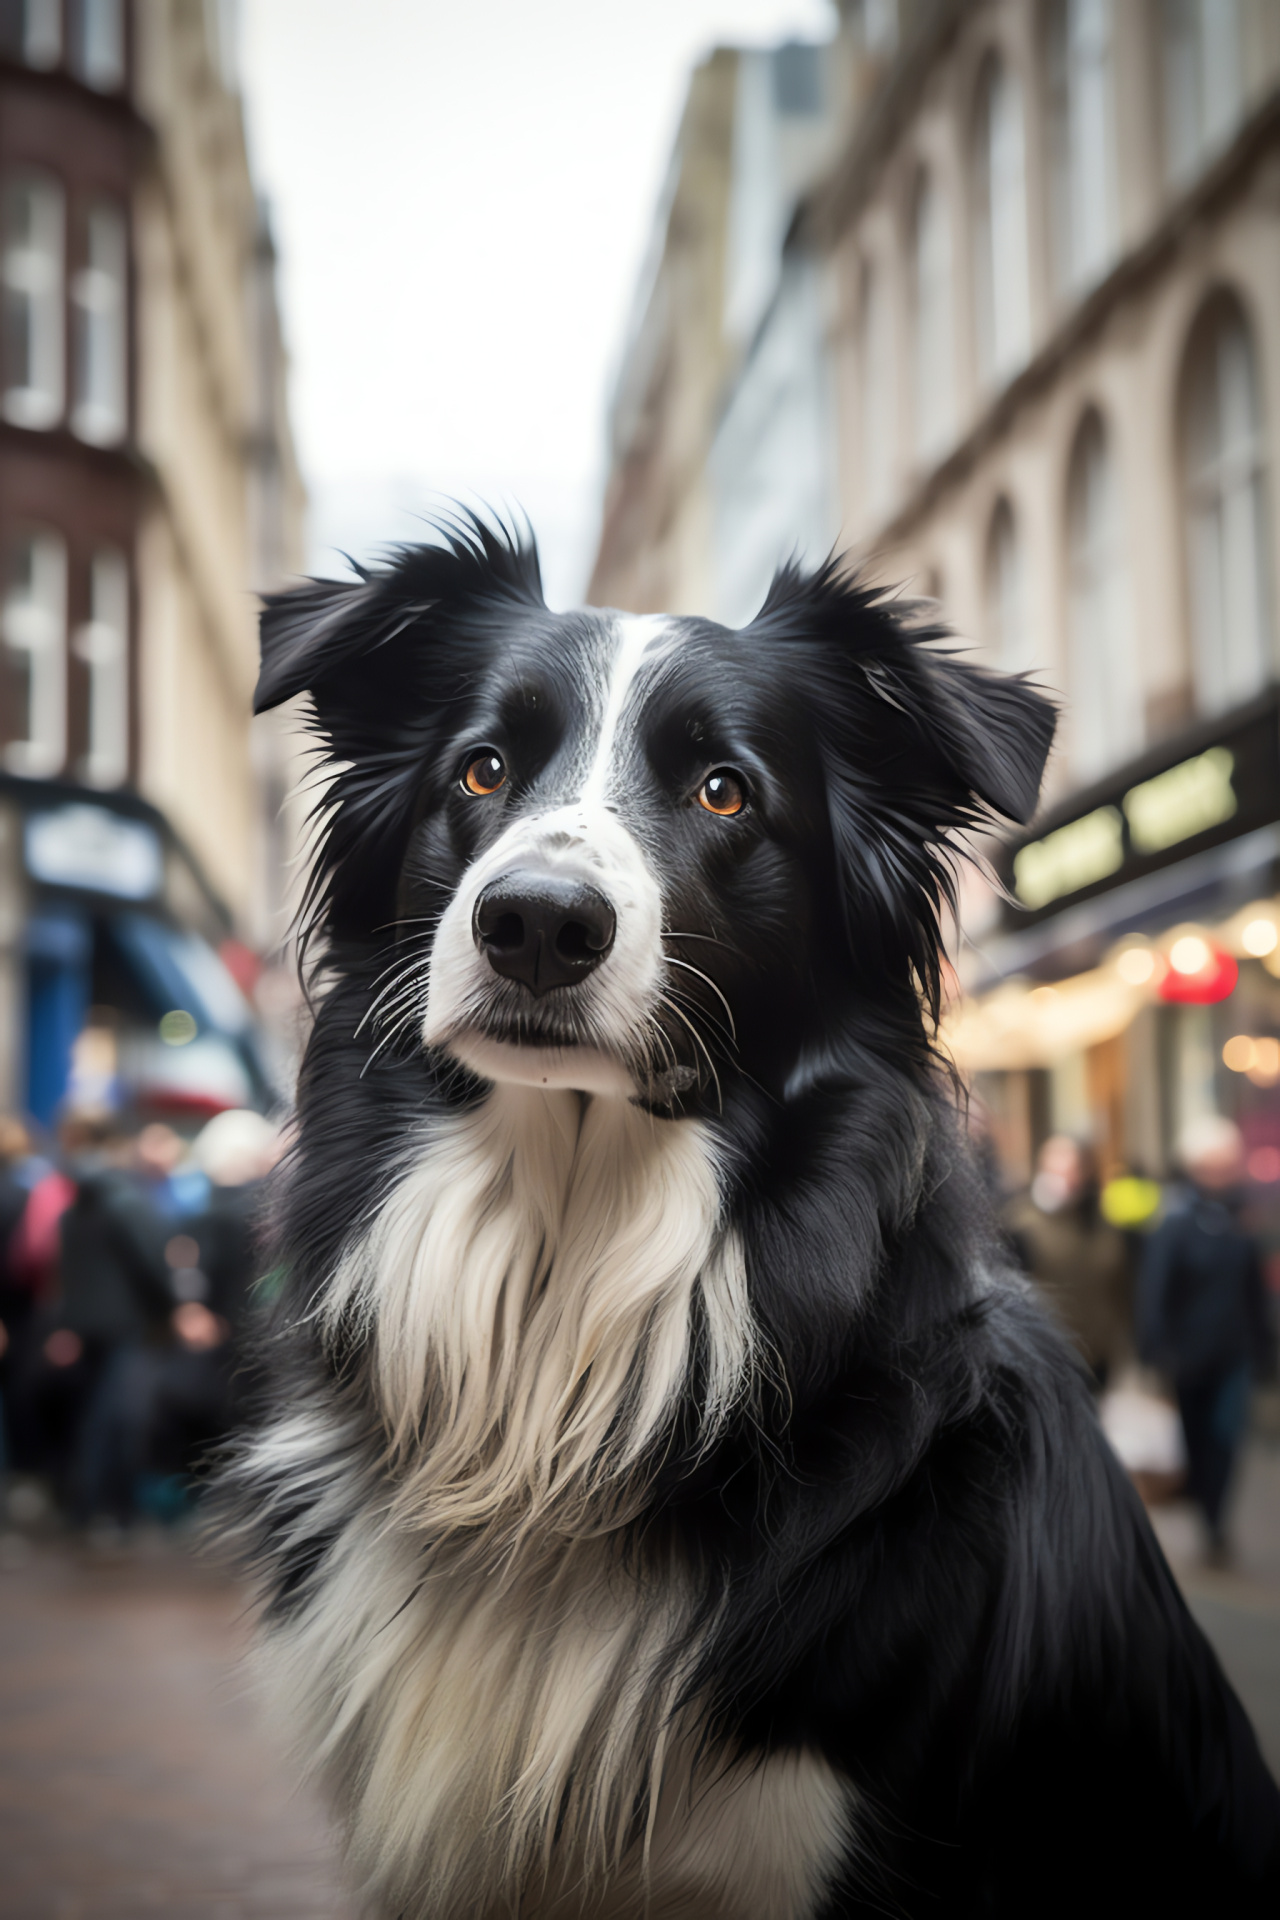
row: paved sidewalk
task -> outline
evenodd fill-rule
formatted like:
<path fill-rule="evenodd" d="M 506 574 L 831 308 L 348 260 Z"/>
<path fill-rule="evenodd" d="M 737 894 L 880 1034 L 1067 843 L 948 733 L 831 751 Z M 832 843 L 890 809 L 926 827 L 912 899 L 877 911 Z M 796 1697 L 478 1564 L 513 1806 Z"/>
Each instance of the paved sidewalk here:
<path fill-rule="evenodd" d="M 236 1667 L 242 1643 L 242 1600 L 235 1589 L 172 1548 L 109 1561 L 61 1543 L 31 1546 L 8 1535 L 0 1584 L 0 1916 L 10 1920 L 355 1920 L 356 1904 L 342 1892 L 331 1838 L 318 1808 L 293 1791 L 290 1773 L 256 1716 Z"/>
<path fill-rule="evenodd" d="M 1230 1529 L 1235 1556 L 1230 1571 L 1213 1571 L 1202 1565 L 1203 1533 L 1195 1512 L 1181 1501 L 1152 1511 L 1153 1525 L 1192 1610 L 1212 1644 L 1252 1720 L 1273 1773 L 1280 1779 L 1280 1448 L 1275 1441 L 1254 1440 L 1245 1451 L 1230 1511 Z"/>

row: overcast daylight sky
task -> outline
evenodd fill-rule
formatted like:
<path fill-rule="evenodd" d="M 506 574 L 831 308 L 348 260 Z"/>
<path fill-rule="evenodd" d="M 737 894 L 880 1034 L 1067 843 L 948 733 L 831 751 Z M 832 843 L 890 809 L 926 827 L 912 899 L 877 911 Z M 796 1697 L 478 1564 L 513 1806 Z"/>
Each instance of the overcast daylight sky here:
<path fill-rule="evenodd" d="M 255 177 L 271 201 L 280 254 L 282 303 L 292 363 L 292 415 L 312 502 L 310 565 L 323 572 L 343 571 L 337 548 L 366 558 L 385 541 L 413 537 L 434 497 L 453 495 L 527 507 L 540 534 L 549 600 L 568 605 L 582 593 L 597 530 L 609 388 L 691 67 L 712 45 L 830 37 L 835 19 L 827 0 L 359 0 L 242 0 L 240 60 Z"/>

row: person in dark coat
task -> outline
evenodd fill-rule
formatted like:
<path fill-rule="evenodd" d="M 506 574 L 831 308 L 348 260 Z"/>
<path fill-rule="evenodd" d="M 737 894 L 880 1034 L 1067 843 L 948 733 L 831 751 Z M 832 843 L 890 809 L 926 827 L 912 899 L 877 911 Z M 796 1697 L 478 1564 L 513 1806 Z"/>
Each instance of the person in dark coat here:
<path fill-rule="evenodd" d="M 133 1143 L 113 1141 L 104 1152 L 83 1158 L 74 1167 L 77 1196 L 61 1219 L 61 1281 L 60 1324 L 79 1340 L 92 1363 L 93 1383 L 76 1442 L 72 1476 L 72 1516 L 81 1523 L 104 1518 L 124 1526 L 133 1518 L 134 1486 L 147 1461 L 148 1435 L 159 1359 L 171 1341 L 174 1302 L 163 1250 L 170 1228 L 159 1212 L 145 1183 L 126 1162 Z"/>
<path fill-rule="evenodd" d="M 1187 1451 L 1189 1492 L 1202 1511 L 1208 1532 L 1210 1560 L 1222 1564 L 1227 1558 L 1224 1512 L 1233 1466 L 1247 1423 L 1251 1380 L 1269 1371 L 1273 1350 L 1258 1246 L 1239 1222 L 1244 1148 L 1238 1127 L 1215 1116 L 1192 1125 L 1182 1139 L 1179 1158 L 1189 1184 L 1148 1241 L 1138 1281 L 1138 1336 L 1141 1357 L 1167 1375 L 1177 1395 Z"/>

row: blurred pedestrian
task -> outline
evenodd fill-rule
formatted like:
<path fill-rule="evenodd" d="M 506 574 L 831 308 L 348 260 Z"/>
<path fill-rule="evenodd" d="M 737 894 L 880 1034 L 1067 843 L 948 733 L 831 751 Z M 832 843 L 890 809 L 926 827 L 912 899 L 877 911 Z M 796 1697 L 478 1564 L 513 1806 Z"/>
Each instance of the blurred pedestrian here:
<path fill-rule="evenodd" d="M 66 1499 L 74 1441 L 93 1381 L 93 1364 L 82 1339 L 65 1324 L 60 1303 L 61 1219 L 75 1198 L 76 1188 L 70 1169 L 79 1157 L 100 1151 L 112 1127 L 104 1115 L 74 1112 L 64 1116 L 58 1129 L 58 1164 L 33 1152 L 13 1165 L 17 1180 L 29 1189 L 26 1205 L 6 1247 L 12 1285 L 26 1295 L 29 1305 L 14 1346 L 8 1402 L 12 1468 L 31 1477 L 59 1499 Z"/>
<path fill-rule="evenodd" d="M 1251 1379 L 1269 1371 L 1273 1354 L 1259 1247 L 1241 1223 L 1244 1164 L 1243 1139 L 1237 1126 L 1221 1117 L 1207 1117 L 1188 1128 L 1179 1143 L 1179 1160 L 1187 1183 L 1148 1242 L 1138 1284 L 1138 1333 L 1141 1358 L 1165 1372 L 1176 1393 L 1186 1442 L 1188 1490 L 1204 1514 L 1210 1560 L 1221 1565 L 1228 1557 L 1224 1513 L 1234 1462 L 1247 1425 Z"/>
<path fill-rule="evenodd" d="M 212 1118 L 197 1137 L 182 1173 L 191 1194 L 200 1181 L 205 1203 L 202 1211 L 187 1216 L 163 1248 L 175 1305 L 171 1318 L 175 1338 L 157 1373 L 152 1468 L 190 1496 L 190 1477 L 210 1447 L 228 1432 L 239 1415 L 240 1338 L 251 1310 L 251 1288 L 256 1275 L 255 1227 L 263 1180 L 280 1153 L 278 1133 L 272 1124 L 252 1110 L 230 1110 Z"/>
<path fill-rule="evenodd" d="M 90 1378 L 86 1405 L 75 1443 L 71 1480 L 72 1515 L 81 1525 L 101 1520 L 125 1528 L 134 1517 L 137 1478 L 146 1466 L 159 1357 L 170 1341 L 173 1303 L 163 1249 L 169 1226 L 156 1203 L 152 1182 L 138 1167 L 135 1141 L 127 1131 L 112 1127 L 96 1150 L 78 1155 L 70 1162 L 76 1181 L 75 1199 L 62 1218 L 60 1329 L 80 1341 Z"/>
<path fill-rule="evenodd" d="M 1004 1223 L 1023 1267 L 1088 1364 L 1100 1389 L 1129 1358 L 1132 1348 L 1132 1267 L 1124 1237 L 1104 1219 L 1099 1207 L 1099 1184 L 1094 1154 L 1086 1144 L 1065 1135 L 1054 1135 L 1042 1144 L 1031 1188 L 1011 1201 L 1004 1211 Z"/>
<path fill-rule="evenodd" d="M 32 1180 L 22 1177 L 31 1157 L 30 1139 L 21 1123 L 10 1116 L 0 1114 L 0 1468 L 9 1466 L 13 1460 L 12 1391 L 15 1369 L 20 1362 L 36 1298 L 25 1274 L 15 1267 L 11 1256 L 15 1235 L 28 1204 Z"/>

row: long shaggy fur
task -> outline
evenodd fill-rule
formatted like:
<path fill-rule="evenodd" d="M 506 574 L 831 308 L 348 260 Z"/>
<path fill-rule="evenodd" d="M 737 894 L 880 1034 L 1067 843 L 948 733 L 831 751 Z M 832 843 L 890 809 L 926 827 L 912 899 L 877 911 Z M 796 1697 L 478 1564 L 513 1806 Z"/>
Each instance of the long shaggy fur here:
<path fill-rule="evenodd" d="M 1033 810 L 1054 716 L 1034 687 L 977 670 L 934 628 L 830 568 L 783 572 L 750 627 L 546 611 L 530 542 L 465 521 L 352 584 L 313 582 L 267 606 L 260 705 L 309 690 L 326 779 L 308 913 L 318 1015 L 300 1080 L 298 1144 L 276 1197 L 274 1260 L 289 1276 L 264 1345 L 262 1420 L 223 1475 L 223 1514 L 261 1593 L 260 1672 L 344 1822 L 353 1873 L 385 1920 L 847 1920 L 858 1914 L 1072 1915 L 1202 1901 L 1204 1911 L 1270 1913 L 1280 1881 L 1280 1804 L 1239 1705 L 1183 1605 L 1132 1492 L 1101 1438 L 1082 1371 L 1007 1267 L 930 1036 L 959 833 Z M 476 912 L 495 884 L 593 888 L 614 913 L 613 943 L 576 981 L 537 992 L 492 965 Z M 720 818 L 699 801 L 711 771 L 729 769 L 745 804 Z M 463 776 L 478 752 L 503 775 L 478 795 Z"/>

